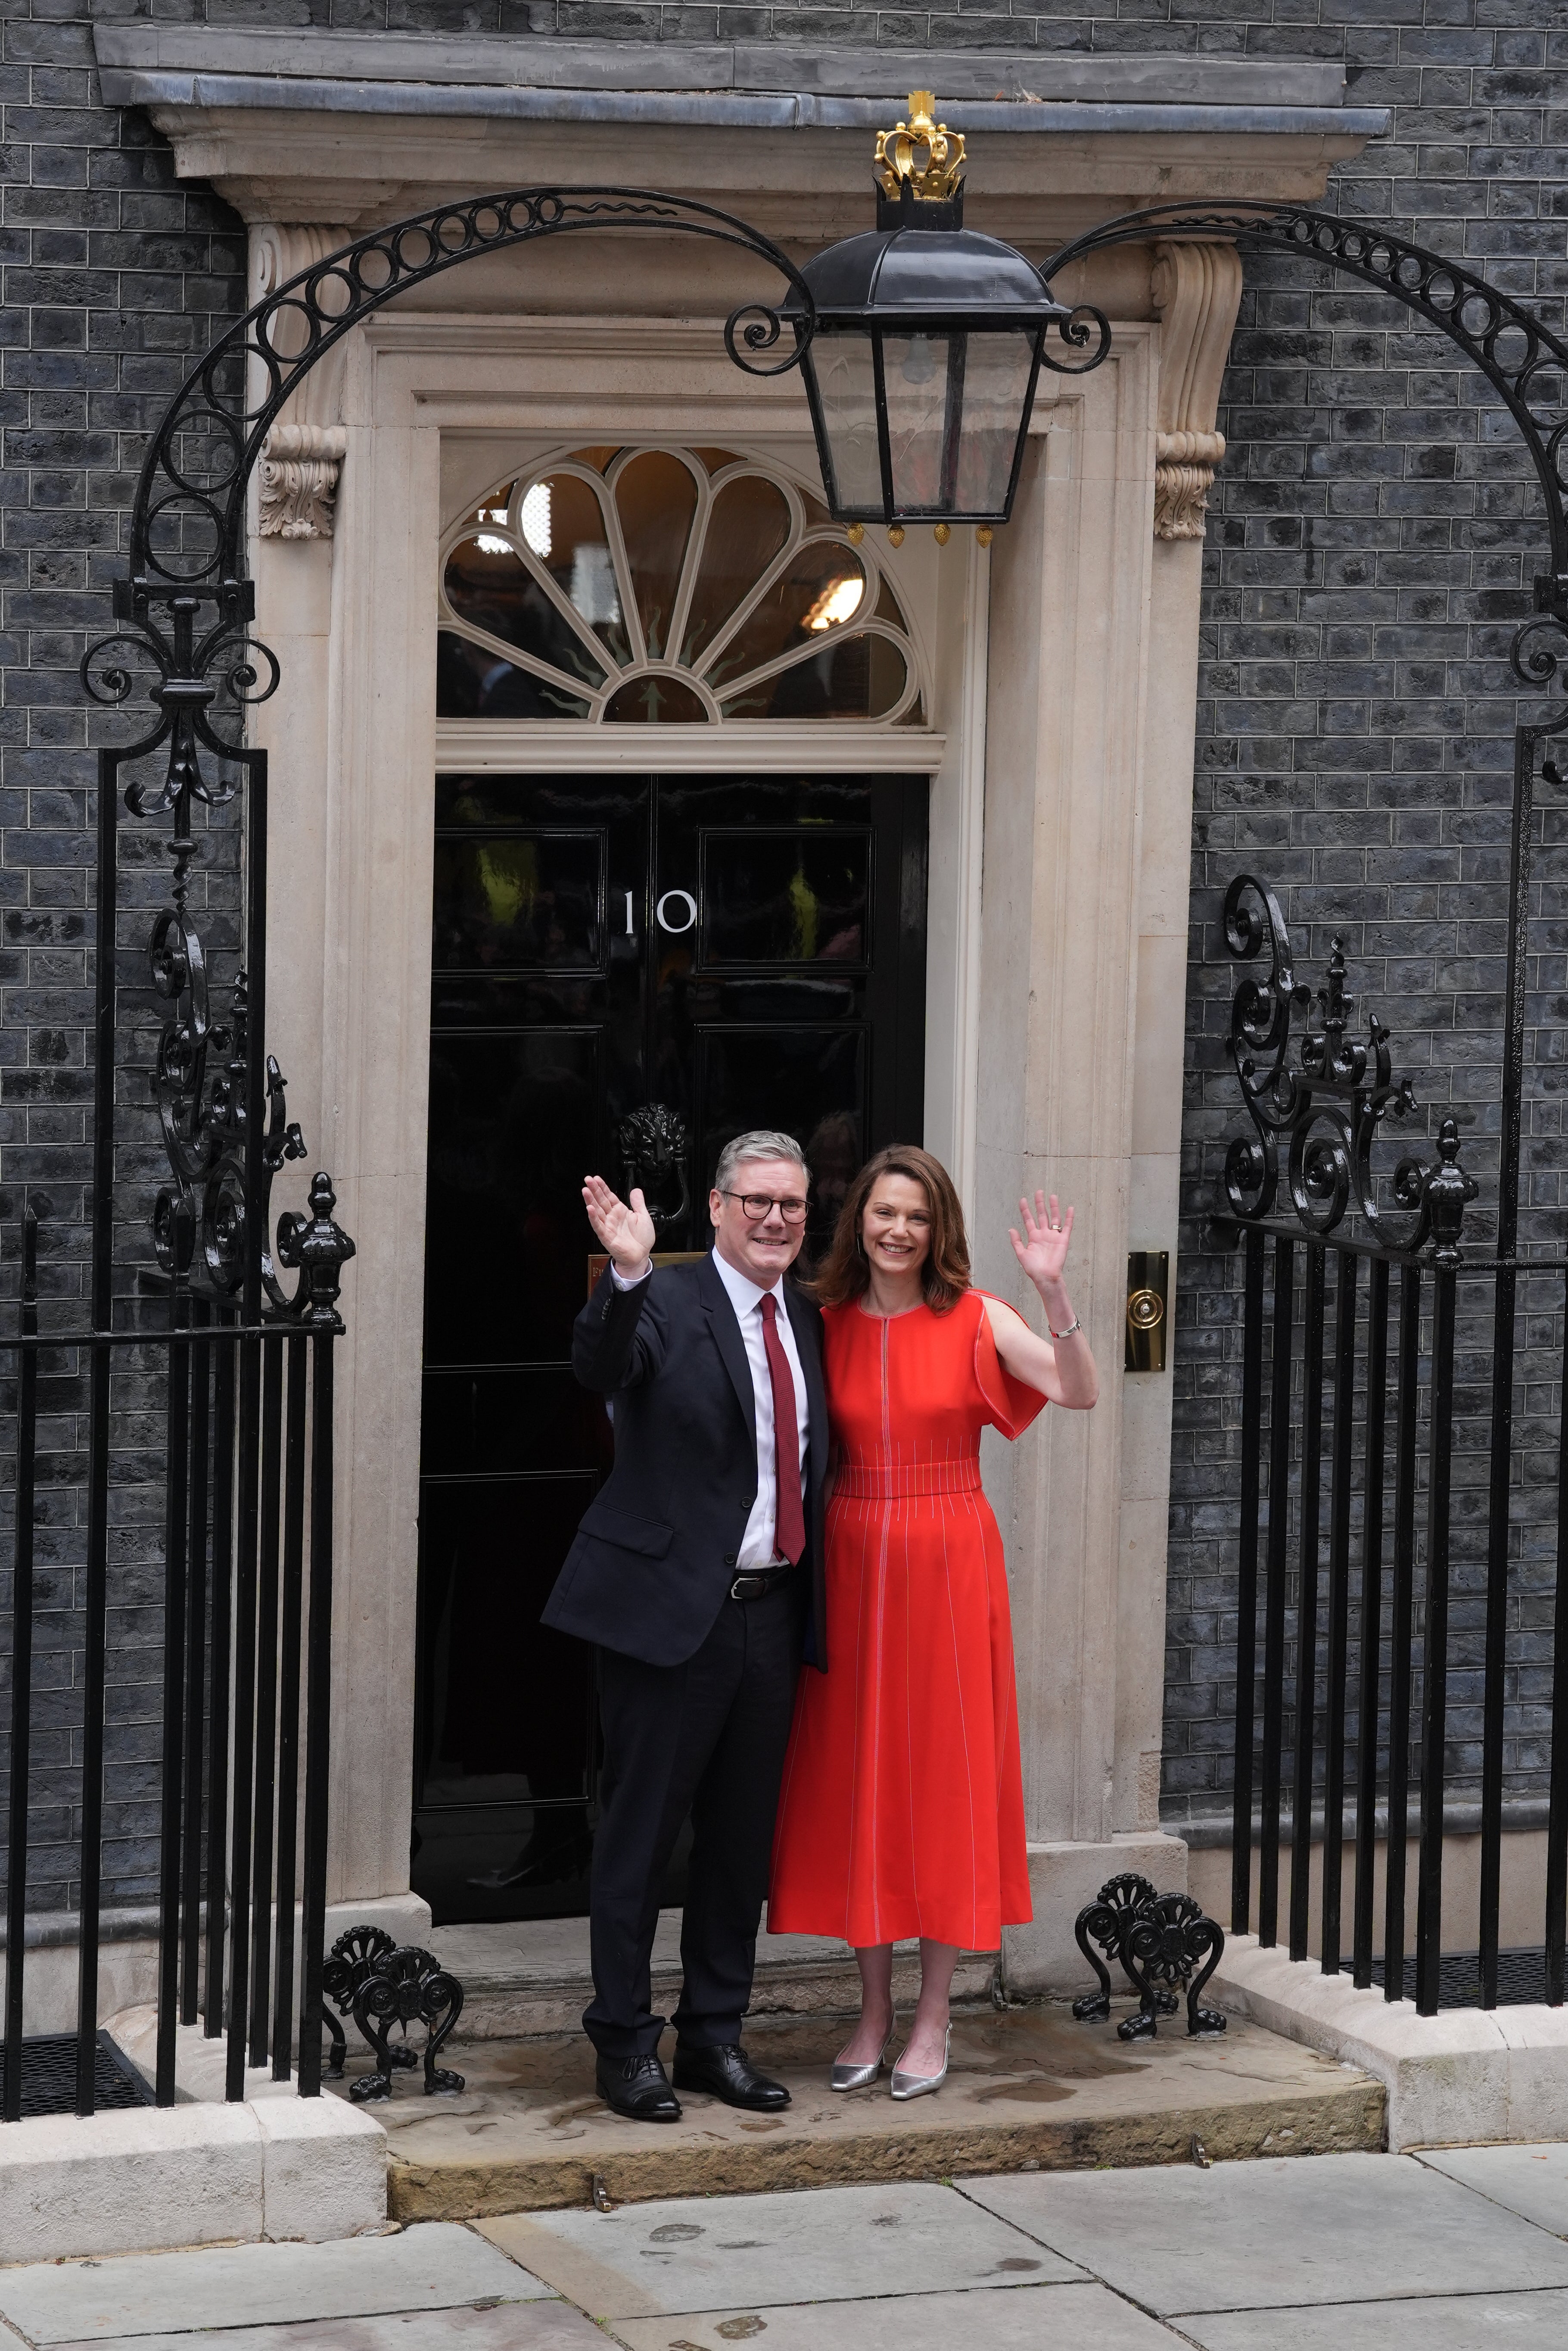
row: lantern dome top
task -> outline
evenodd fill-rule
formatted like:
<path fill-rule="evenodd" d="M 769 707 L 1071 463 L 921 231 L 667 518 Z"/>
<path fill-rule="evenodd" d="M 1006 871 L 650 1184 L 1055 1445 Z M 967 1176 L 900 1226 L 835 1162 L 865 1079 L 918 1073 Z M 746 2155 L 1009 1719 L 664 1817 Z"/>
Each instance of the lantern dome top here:
<path fill-rule="evenodd" d="M 802 272 L 824 325 L 845 315 L 873 311 L 883 318 L 1004 316 L 1010 324 L 1041 324 L 1058 309 L 1034 266 L 1012 246 L 979 231 L 952 228 L 935 234 L 921 225 L 866 232 L 836 243 L 805 263 Z"/>

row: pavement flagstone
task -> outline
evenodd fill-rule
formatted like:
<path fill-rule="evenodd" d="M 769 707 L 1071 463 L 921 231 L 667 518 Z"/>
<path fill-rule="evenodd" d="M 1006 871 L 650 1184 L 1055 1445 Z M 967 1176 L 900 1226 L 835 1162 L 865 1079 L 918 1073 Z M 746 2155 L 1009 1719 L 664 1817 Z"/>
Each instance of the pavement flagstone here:
<path fill-rule="evenodd" d="M 483 2300 L 521 2301 L 550 2291 L 462 2226 L 439 2224 L 410 2231 L 318 2244 L 251 2244 L 0 2269 L 0 2315 L 32 2346 L 116 2341 L 154 2335 L 442 2309 Z"/>
<path fill-rule="evenodd" d="M 296 2324 L 114 2337 L 125 2351 L 603 2351 L 607 2337 L 596 2325 L 573 2307 L 552 2298 L 493 2306 L 466 2306 L 433 2312 L 393 2313 L 364 2317 L 306 2320 Z M 57 2351 L 105 2351 L 104 2338 L 88 2338 L 88 2343 L 54 2346 Z M 18 2339 L 0 2332 L 9 2350 Z"/>
<path fill-rule="evenodd" d="M 1500 2146 L 1420 2151 L 1419 2161 L 1558 2236 L 1568 2237 L 1568 2144 Z"/>
<path fill-rule="evenodd" d="M 1082 2272 L 940 2185 L 917 2183 L 829 2189 L 807 2193 L 635 2204 L 612 2213 L 554 2212 L 477 2224 L 487 2237 L 597 2316 L 614 2319 L 662 2313 L 742 2311 L 758 2305 L 920 2294 L 973 2286 L 1011 2287 L 1082 2277 Z"/>
<path fill-rule="evenodd" d="M 1509 2351 L 1559 2351 L 1568 2340 L 1568 2294 L 1559 2292 L 1487 2294 L 1380 2303 L 1355 2307 L 1336 2305 L 1270 2311 L 1264 2334 L 1255 2311 L 1183 2318 L 1182 2335 L 1210 2351 L 1490 2351 L 1507 2345 Z"/>
<path fill-rule="evenodd" d="M 755 2335 L 755 2351 L 1177 2351 L 1169 2331 L 1096 2283 L 1060 2284 L 1032 2294 L 1000 2288 L 781 2308 L 770 2305 Z M 675 2326 L 669 2318 L 622 2320 L 612 2330 L 629 2351 L 733 2351 L 737 2341 L 752 2341 L 730 2313 L 683 2314 Z"/>
<path fill-rule="evenodd" d="M 639 2351 L 1478 2351 L 1501 2342 L 1529 2351 L 1568 2344 L 1568 2145 L 1440 2150 L 1421 2157 L 1348 2154 L 1272 2160 L 906 2181 L 514 2214 L 471 2224 L 431 2223 L 346 2243 L 247 2245 L 0 2268 L 0 2351 L 590 2351 L 607 2343 Z"/>
<path fill-rule="evenodd" d="M 1389 2297 L 1568 2285 L 1568 2244 L 1409 2158 L 1349 2154 L 1178 2170 L 1041 2176 L 962 2183 L 970 2199 L 1164 2316 L 1241 2307 L 1253 2311 L 1329 2303 L 1357 2304 Z"/>

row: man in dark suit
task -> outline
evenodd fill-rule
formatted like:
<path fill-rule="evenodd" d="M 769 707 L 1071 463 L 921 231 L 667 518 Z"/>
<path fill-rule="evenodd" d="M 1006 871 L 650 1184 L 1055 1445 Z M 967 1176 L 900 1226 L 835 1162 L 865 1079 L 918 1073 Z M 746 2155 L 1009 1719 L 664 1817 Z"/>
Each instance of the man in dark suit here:
<path fill-rule="evenodd" d="M 714 1249 L 701 1263 L 653 1270 L 654 1226 L 638 1189 L 626 1205 L 597 1176 L 583 1185 L 589 1218 L 611 1261 L 574 1330 L 573 1368 L 583 1385 L 612 1400 L 616 1463 L 587 1510 L 544 1614 L 545 1623 L 597 1644 L 604 1758 L 590 1896 L 594 1998 L 585 2013 L 599 2092 L 615 2111 L 636 2119 L 677 2120 L 680 2087 L 764 2112 L 788 2105 L 788 2091 L 756 2072 L 741 2047 L 794 1689 L 809 1621 L 815 1662 L 826 1667 L 822 1518 L 828 1438 L 817 1310 L 784 1279 L 804 1239 L 808 1177 L 798 1145 L 784 1134 L 754 1131 L 726 1146 L 710 1198 Z M 650 1957 L 662 1878 L 687 1814 L 692 1824 L 673 2089 L 657 2053 L 666 2020 L 651 2011 Z"/>

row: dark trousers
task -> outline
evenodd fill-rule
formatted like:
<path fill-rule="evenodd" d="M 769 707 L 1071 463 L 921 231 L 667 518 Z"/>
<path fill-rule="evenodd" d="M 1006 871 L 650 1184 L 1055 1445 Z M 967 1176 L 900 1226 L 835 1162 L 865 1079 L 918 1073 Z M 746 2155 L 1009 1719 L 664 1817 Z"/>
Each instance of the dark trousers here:
<path fill-rule="evenodd" d="M 599 2052 L 616 2057 L 655 2052 L 667 2021 L 651 2011 L 650 1957 L 663 1879 L 681 1825 L 690 1813 L 693 1834 L 681 1941 L 684 1983 L 673 2023 L 686 2046 L 735 2043 L 750 1998 L 758 1928 L 767 1888 L 774 1817 L 802 1651 L 806 1578 L 795 1575 L 758 1601 L 727 1601 L 698 1653 L 680 1667 L 657 1667 L 604 1648 L 599 1653 L 599 1696 L 605 1754 L 591 1875 L 591 1954 L 595 1997 L 584 2014 L 584 2028 Z"/>

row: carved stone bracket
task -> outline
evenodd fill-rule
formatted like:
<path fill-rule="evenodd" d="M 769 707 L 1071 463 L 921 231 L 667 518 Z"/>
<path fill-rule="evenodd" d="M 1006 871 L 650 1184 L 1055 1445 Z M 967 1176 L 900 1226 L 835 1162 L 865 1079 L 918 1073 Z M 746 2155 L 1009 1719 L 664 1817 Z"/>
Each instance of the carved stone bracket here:
<path fill-rule="evenodd" d="M 342 427 L 280 423 L 266 437 L 258 470 L 258 528 L 260 536 L 296 539 L 330 538 L 333 534 L 335 499 L 340 467 L 347 450 L 347 434 Z"/>
<path fill-rule="evenodd" d="M 1242 287 L 1241 263 L 1234 246 L 1221 243 L 1165 241 L 1158 245 L 1151 277 L 1151 298 L 1162 325 L 1156 459 L 1154 535 L 1167 540 L 1203 538 L 1208 491 L 1226 449 L 1223 436 L 1215 428 L 1220 392 Z"/>
<path fill-rule="evenodd" d="M 343 359 L 339 350 L 311 371 L 266 437 L 257 471 L 257 535 L 292 540 L 332 538 L 335 496 L 348 438 L 338 422 Z M 263 223 L 251 229 L 250 288 L 252 302 L 263 300 L 297 272 L 318 262 L 347 242 L 351 232 L 335 224 Z M 305 348 L 306 319 L 283 312 L 272 334 L 275 350 L 286 356 Z M 250 387 L 254 398 L 262 391 L 259 375 Z"/>

